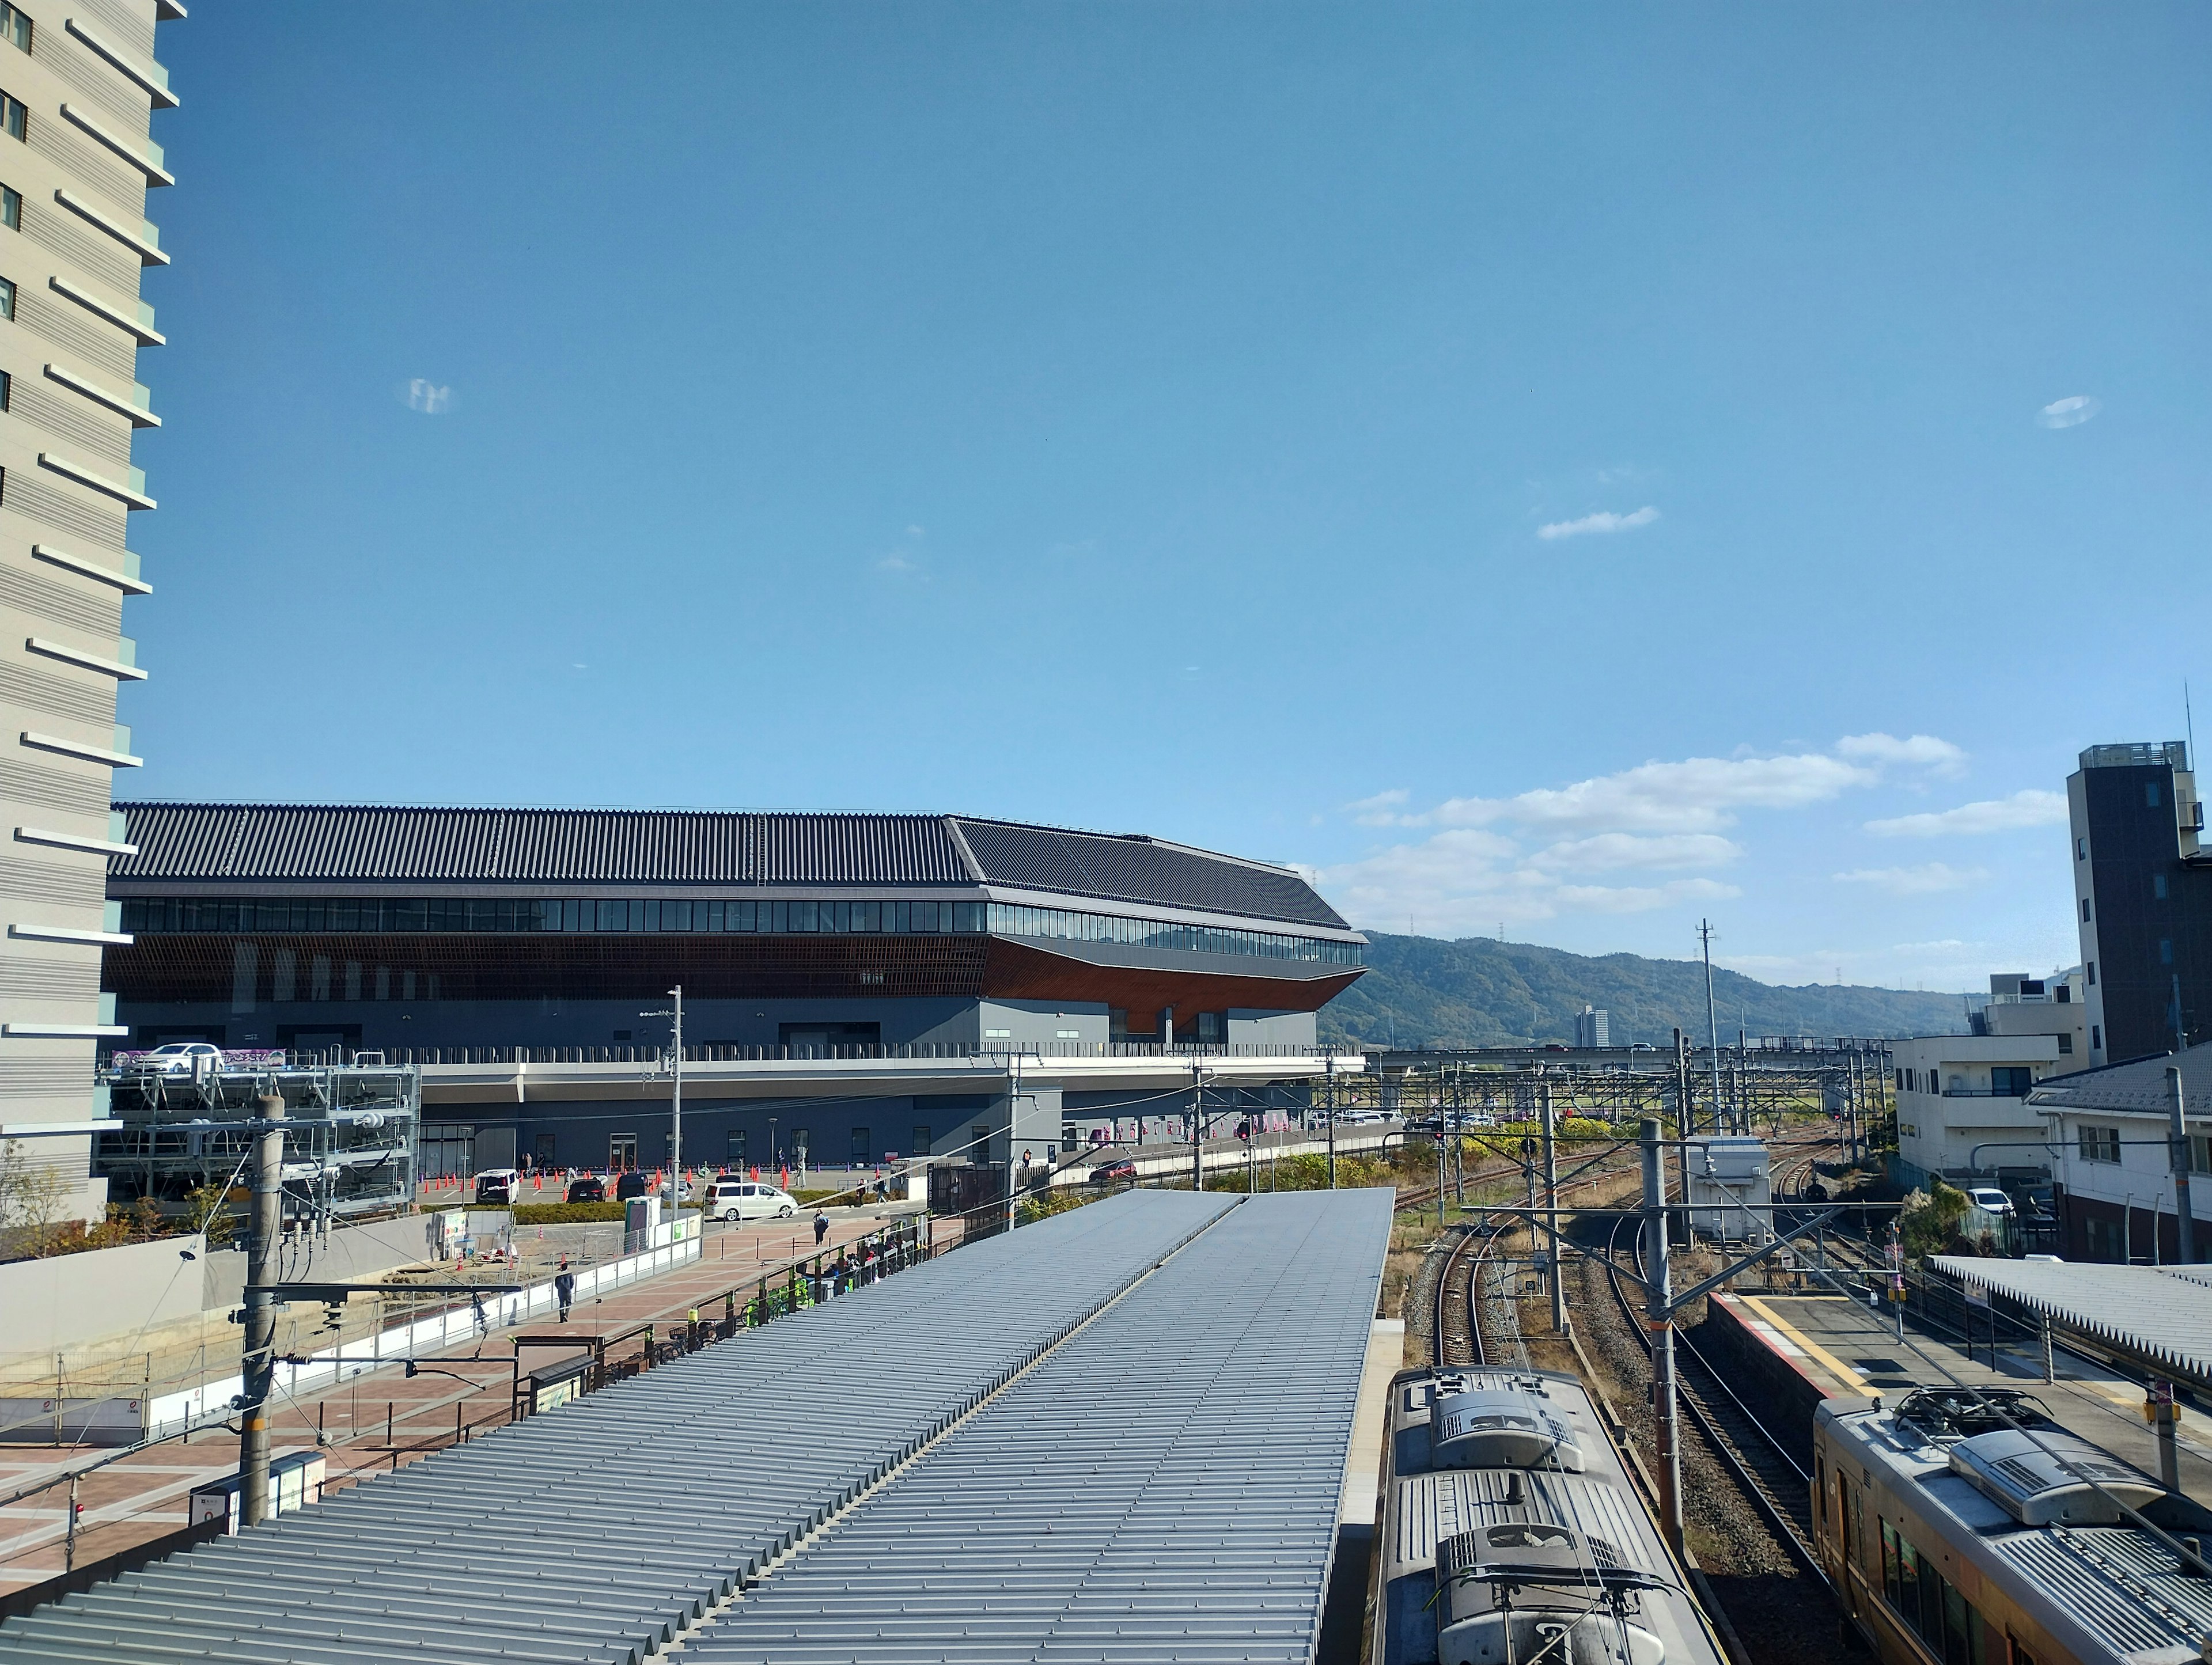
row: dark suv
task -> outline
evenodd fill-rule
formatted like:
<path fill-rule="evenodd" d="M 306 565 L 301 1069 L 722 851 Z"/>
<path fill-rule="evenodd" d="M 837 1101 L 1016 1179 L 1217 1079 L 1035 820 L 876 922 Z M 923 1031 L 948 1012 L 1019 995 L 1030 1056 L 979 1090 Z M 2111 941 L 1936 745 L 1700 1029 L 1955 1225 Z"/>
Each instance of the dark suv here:
<path fill-rule="evenodd" d="M 637 1170 L 622 1173 L 617 1182 L 615 1200 L 624 1200 L 647 1196 L 652 1194 L 653 1188 L 649 1176 Z"/>
<path fill-rule="evenodd" d="M 566 1194 L 566 1200 L 570 1203 L 597 1203 L 605 1200 L 605 1182 L 599 1176 L 586 1176 L 571 1180 Z"/>

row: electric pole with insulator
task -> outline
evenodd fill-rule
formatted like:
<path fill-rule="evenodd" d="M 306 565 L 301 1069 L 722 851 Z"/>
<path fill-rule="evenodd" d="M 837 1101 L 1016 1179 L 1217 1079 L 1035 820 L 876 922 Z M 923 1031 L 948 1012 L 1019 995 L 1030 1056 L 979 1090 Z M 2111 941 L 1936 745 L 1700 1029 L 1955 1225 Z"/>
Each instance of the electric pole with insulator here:
<path fill-rule="evenodd" d="M 271 1093 L 259 1099 L 259 1116 L 250 1125 L 254 1142 L 244 1314 L 245 1332 L 240 1478 L 240 1528 L 257 1526 L 271 1514 L 270 1480 L 270 1437 L 269 1401 L 274 1382 L 276 1297 L 270 1287 L 275 1279 L 282 1215 L 282 1178 L 285 1105 L 281 1095 Z"/>

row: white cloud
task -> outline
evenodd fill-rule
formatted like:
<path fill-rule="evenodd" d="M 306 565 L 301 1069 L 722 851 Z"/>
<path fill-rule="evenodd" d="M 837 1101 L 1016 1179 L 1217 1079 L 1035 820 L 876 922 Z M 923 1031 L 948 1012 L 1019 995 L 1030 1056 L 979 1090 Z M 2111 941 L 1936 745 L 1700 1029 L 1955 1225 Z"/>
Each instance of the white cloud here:
<path fill-rule="evenodd" d="M 1828 755 L 1811 753 L 1765 758 L 1696 758 L 1674 763 L 1648 763 L 1613 775 L 1583 781 L 1563 788 L 1538 788 L 1506 799 L 1463 799 L 1448 800 L 1424 816 L 1400 817 L 1405 824 L 1480 825 L 1509 823 L 1559 830 L 1617 830 L 1654 833 L 1711 832 L 1733 825 L 1742 808 L 1796 808 L 1831 799 L 1850 787 L 1873 785 L 1879 777 L 1878 766 L 1856 763 Z"/>
<path fill-rule="evenodd" d="M 1615 774 L 1498 799 L 1461 798 L 1415 812 L 1409 790 L 1396 787 L 1343 805 L 1359 825 L 1425 829 L 1426 835 L 1315 872 L 1313 879 L 1352 919 L 1398 930 L 1411 915 L 1427 930 L 1489 931 L 1502 921 L 1525 922 L 1566 912 L 1622 913 L 1733 897 L 1741 892 L 1710 877 L 1681 878 L 1657 884 L 1612 885 L 1599 882 L 1610 874 L 1713 872 L 1741 860 L 1745 847 L 1725 835 L 1747 811 L 1804 809 L 1882 782 L 1893 770 L 1948 772 L 1965 758 L 1960 749 L 1936 737 L 1864 734 L 1841 740 L 1833 751 L 1648 763 Z"/>
<path fill-rule="evenodd" d="M 1398 788 L 1388 790 L 1344 805 L 1358 824 L 1381 826 L 1393 825 L 1398 818 L 1397 811 L 1411 798 L 1407 789 Z"/>
<path fill-rule="evenodd" d="M 2101 401 L 2094 396 L 2078 395 L 2060 398 L 2041 408 L 2036 417 L 2039 425 L 2055 429 L 2072 427 L 2089 421 L 2101 410 Z"/>
<path fill-rule="evenodd" d="M 1529 866 L 1540 871 L 1560 872 L 1594 872 L 1638 869 L 1681 869 L 1721 866 L 1734 861 L 1743 854 L 1741 845 L 1714 834 L 1679 834 L 1645 836 L 1612 832 L 1553 844 L 1529 857 Z"/>
<path fill-rule="evenodd" d="M 1954 868 L 1942 862 L 1932 862 L 1912 866 L 1854 870 L 1833 874 L 1836 882 L 1864 884 L 1897 896 L 1930 895 L 1964 889 L 1989 878 L 1988 871 L 1979 868 Z"/>
<path fill-rule="evenodd" d="M 1971 802 L 1949 810 L 1874 820 L 1865 823 L 1865 829 L 1877 836 L 1922 837 L 1984 834 L 2066 823 L 2069 818 L 2068 800 L 2063 793 L 2028 788 L 2002 799 Z"/>
<path fill-rule="evenodd" d="M 902 551 L 894 551 L 878 559 L 874 564 L 876 570 L 893 574 L 907 574 L 920 571 L 920 562 Z"/>
<path fill-rule="evenodd" d="M 1564 886 L 1558 894 L 1560 903 L 1578 911 L 1613 914 L 1648 911 L 1684 902 L 1729 900 L 1742 895 L 1738 887 L 1707 879 L 1675 880 L 1657 887 Z"/>
<path fill-rule="evenodd" d="M 1918 733 L 1902 739 L 1881 732 L 1846 737 L 1837 743 L 1838 755 L 1874 763 L 1877 766 L 1902 765 L 1925 767 L 1939 775 L 1954 776 L 1963 772 L 1967 756 L 1962 749 L 1940 738 Z"/>
<path fill-rule="evenodd" d="M 443 414 L 450 410 L 452 392 L 450 386 L 434 385 L 425 378 L 410 379 L 407 389 L 407 403 L 410 409 L 427 414 Z"/>
<path fill-rule="evenodd" d="M 1538 528 L 1538 538 L 1551 540 L 1595 533 L 1611 533 L 1646 526 L 1660 519 L 1660 512 L 1653 506 L 1647 505 L 1626 514 L 1600 511 L 1573 520 L 1546 524 Z"/>

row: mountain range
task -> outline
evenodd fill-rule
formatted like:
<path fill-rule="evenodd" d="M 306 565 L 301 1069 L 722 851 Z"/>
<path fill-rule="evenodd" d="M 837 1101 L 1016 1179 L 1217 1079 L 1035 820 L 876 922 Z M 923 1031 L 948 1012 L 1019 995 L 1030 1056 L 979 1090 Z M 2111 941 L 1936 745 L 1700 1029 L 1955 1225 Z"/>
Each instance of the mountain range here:
<path fill-rule="evenodd" d="M 1705 971 L 1702 962 L 1651 959 L 1625 953 L 1592 957 L 1547 947 L 1477 937 L 1455 940 L 1368 932 L 1367 974 L 1319 1012 L 1323 1042 L 1449 1048 L 1523 1045 L 1574 1040 L 1573 1016 L 1588 1006 L 1608 1012 L 1611 1042 L 1669 1046 L 1674 1026 L 1701 1043 L 1708 1032 Z M 1733 1044 L 1740 1030 L 1759 1035 L 1899 1036 L 1966 1032 L 1968 1010 L 1985 1003 L 1986 996 L 1846 985 L 1775 986 L 1716 966 L 1713 972 L 1714 1006 L 1722 1042 Z"/>

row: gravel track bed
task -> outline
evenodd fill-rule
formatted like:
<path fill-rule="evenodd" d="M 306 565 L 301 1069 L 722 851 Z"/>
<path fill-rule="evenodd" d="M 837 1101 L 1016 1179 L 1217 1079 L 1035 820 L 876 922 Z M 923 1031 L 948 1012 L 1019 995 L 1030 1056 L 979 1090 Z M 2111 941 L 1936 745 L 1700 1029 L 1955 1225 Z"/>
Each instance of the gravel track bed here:
<path fill-rule="evenodd" d="M 1756 1665 L 1864 1665 L 1863 1658 L 1844 1650 L 1837 1613 L 1826 1589 L 1803 1571 L 1686 1416 L 1680 1434 L 1684 1518 L 1690 1547 Z M 1576 1256 L 1570 1276 L 1570 1297 L 1577 1330 L 1609 1397 L 1629 1424 L 1629 1438 L 1649 1468 L 1656 1467 L 1656 1449 L 1646 1412 L 1651 1376 L 1648 1360 L 1626 1325 L 1603 1272 L 1593 1263 Z"/>

